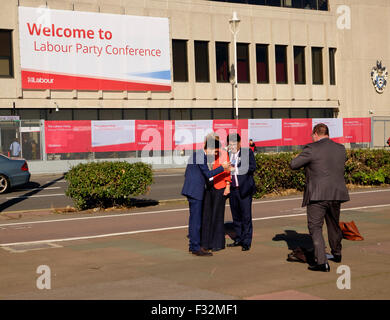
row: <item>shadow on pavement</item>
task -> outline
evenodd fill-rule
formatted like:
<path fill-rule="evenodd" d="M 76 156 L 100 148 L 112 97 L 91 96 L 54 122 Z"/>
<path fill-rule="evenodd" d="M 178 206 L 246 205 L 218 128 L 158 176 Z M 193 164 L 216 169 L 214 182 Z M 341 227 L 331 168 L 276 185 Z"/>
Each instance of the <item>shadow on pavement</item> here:
<path fill-rule="evenodd" d="M 139 208 L 144 207 L 155 206 L 159 205 L 159 201 L 151 199 L 140 199 L 132 198 L 131 200 L 132 206 Z"/>
<path fill-rule="evenodd" d="M 36 188 L 36 189 L 26 193 L 22 195 L 20 195 L 1 204 L 0 205 L 0 212 L 1 212 L 19 203 L 28 199 L 28 197 L 35 195 L 39 193 L 44 190 L 44 188 L 48 187 L 63 179 L 65 177 L 63 176 L 60 177 L 47 183 L 43 185 L 41 185 L 35 182 L 31 182 L 27 183 L 24 187 L 29 187 Z"/>
<path fill-rule="evenodd" d="M 236 231 L 235 233 L 233 222 L 225 222 L 224 227 L 225 225 L 225 235 L 228 235 L 233 241 L 236 237 Z"/>
<path fill-rule="evenodd" d="M 298 233 L 294 230 L 285 230 L 285 234 L 276 234 L 272 240 L 275 241 L 285 241 L 287 245 L 289 250 L 293 250 L 288 255 L 287 261 L 294 262 L 307 263 L 310 265 L 315 265 L 314 256 L 314 248 L 312 238 L 310 234 L 304 234 Z"/>
<path fill-rule="evenodd" d="M 285 234 L 278 234 L 274 236 L 273 241 L 284 241 L 288 244 L 288 249 L 293 250 L 299 248 L 297 247 L 308 249 L 312 249 L 313 247 L 312 237 L 308 234 L 302 234 L 298 233 L 294 230 L 285 230 Z"/>

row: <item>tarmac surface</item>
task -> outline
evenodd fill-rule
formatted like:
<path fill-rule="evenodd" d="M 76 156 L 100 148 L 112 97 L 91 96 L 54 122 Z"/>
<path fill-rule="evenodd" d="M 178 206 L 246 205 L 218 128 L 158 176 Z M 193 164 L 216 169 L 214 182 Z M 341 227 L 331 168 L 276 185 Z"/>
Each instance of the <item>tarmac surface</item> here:
<path fill-rule="evenodd" d="M 341 264 L 330 262 L 331 272 L 323 273 L 307 271 L 307 264 L 286 261 L 287 254 L 297 246 L 306 247 L 312 245 L 307 229 L 305 209 L 301 207 L 301 195 L 260 200 L 255 200 L 253 206 L 254 233 L 251 251 L 243 252 L 238 248 L 230 248 L 217 252 L 211 257 L 197 257 L 188 252 L 187 226 L 188 220 L 188 206 L 183 202 L 167 202 L 161 205 L 117 212 L 56 214 L 49 210 L 19 213 L 1 213 L 0 218 L 0 300 L 17 299 L 70 299 L 193 300 L 229 300 L 233 299 L 264 300 L 284 299 L 311 300 L 390 299 L 390 189 L 363 189 L 351 193 L 351 201 L 342 206 L 342 221 L 354 220 L 365 239 L 359 242 L 343 240 L 343 260 Z M 37 272 L 38 266 L 48 266 L 50 270 L 50 289 L 37 289 L 41 274 Z M 351 289 L 339 289 L 337 283 L 345 269 L 337 271 L 340 265 L 349 267 L 351 275 Z M 231 221 L 230 209 L 227 203 L 225 222 Z M 227 234 L 227 243 L 232 242 Z M 326 239 L 326 226 L 323 233 Z"/>

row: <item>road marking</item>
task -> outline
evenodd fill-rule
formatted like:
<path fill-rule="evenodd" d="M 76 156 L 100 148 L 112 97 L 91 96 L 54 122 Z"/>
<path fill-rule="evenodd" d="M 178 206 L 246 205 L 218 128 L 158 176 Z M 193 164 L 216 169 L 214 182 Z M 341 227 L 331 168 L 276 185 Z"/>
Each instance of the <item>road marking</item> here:
<path fill-rule="evenodd" d="M 65 196 L 65 194 L 50 194 L 48 195 L 41 195 L 25 196 L 8 197 L 5 199 L 9 200 L 16 199 L 22 199 L 35 198 L 48 197 L 61 196 Z"/>
<path fill-rule="evenodd" d="M 60 222 L 75 221 L 79 220 L 98 219 L 109 218 L 122 217 L 133 216 L 149 214 L 158 213 L 178 212 L 179 211 L 187 211 L 190 209 L 186 208 L 181 208 L 183 209 L 178 209 L 162 210 L 158 211 L 140 212 L 136 213 L 120 214 L 101 216 L 84 217 L 72 218 L 57 219 L 51 220 L 46 220 L 27 222 L 12 223 L 4 224 L 0 224 L 0 227 L 7 226 L 19 225 L 28 224 L 28 225 L 33 224 L 45 223 Z"/>
<path fill-rule="evenodd" d="M 21 191 L 31 191 L 44 190 L 48 190 L 61 189 L 61 187 L 48 187 L 42 188 L 44 187 L 37 187 L 39 188 L 25 189 L 17 189 L 13 190 L 16 192 Z"/>
<path fill-rule="evenodd" d="M 165 210 L 151 211 L 130 213 L 110 215 L 100 216 L 85 217 L 73 218 L 68 218 L 51 220 L 47 220 L 28 222 L 23 222 L 7 224 L 0 224 L 0 226 L 4 226 L 24 224 L 31 224 L 44 223 L 74 221 L 80 220 L 97 219 L 111 218 L 120 217 L 134 216 L 161 213 L 166 213 L 184 211 L 188 211 L 189 209 L 188 207 L 186 208 L 173 209 Z M 297 197 L 295 198 L 289 198 L 272 200 L 256 201 L 252 203 L 253 205 L 260 204 L 279 202 L 289 201 L 302 200 L 302 197 Z M 380 190 L 363 192 L 351 193 L 352 195 L 362 193 L 385 192 L 389 192 L 390 189 L 386 190 Z M 231 206 L 228 203 L 226 206 L 227 207 Z M 30 196 L 33 197 L 40 197 L 38 196 Z M 19 196 L 14 198 L 20 198 Z M 45 196 L 44 194 L 40 196 Z M 51 194 L 47 196 L 52 196 Z M 344 210 L 346 209 L 341 209 Z"/>
<path fill-rule="evenodd" d="M 139 230 L 124 232 L 104 234 L 87 236 L 77 237 L 73 237 L 58 239 L 41 240 L 33 241 L 20 242 L 0 244 L 0 248 L 1 247 L 16 245 L 34 244 L 43 243 L 61 242 L 68 241 L 84 240 L 101 238 L 117 236 L 130 235 L 144 233 L 149 233 L 154 232 L 175 230 L 188 228 L 188 224 L 184 226 L 177 226 L 162 228 L 153 229 Z M 296 214 L 286 215 L 272 216 L 252 219 L 254 221 L 269 220 L 276 219 L 296 217 L 306 216 L 306 212 L 302 214 Z M 386 207 L 390 207 L 390 204 L 386 204 L 384 205 L 379 205 L 350 208 L 341 209 L 341 211 L 351 211 L 356 210 L 377 208 Z"/>

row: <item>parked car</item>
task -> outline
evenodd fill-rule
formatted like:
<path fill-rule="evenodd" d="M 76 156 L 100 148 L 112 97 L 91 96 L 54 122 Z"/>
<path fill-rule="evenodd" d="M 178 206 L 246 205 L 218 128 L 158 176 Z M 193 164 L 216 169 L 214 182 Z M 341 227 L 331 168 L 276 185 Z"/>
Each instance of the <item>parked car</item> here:
<path fill-rule="evenodd" d="M 22 159 L 11 159 L 3 155 L 0 155 L 0 194 L 7 192 L 10 188 L 28 183 L 30 179 L 30 174 L 27 162 Z"/>

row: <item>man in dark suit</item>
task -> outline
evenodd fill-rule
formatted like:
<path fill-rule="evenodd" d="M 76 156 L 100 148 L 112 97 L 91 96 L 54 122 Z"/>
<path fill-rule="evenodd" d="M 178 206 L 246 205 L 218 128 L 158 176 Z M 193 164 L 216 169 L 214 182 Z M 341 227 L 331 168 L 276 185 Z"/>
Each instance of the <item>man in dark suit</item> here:
<path fill-rule="evenodd" d="M 242 251 L 249 251 L 251 246 L 253 233 L 252 216 L 252 197 L 256 190 L 253 175 L 256 169 L 256 163 L 253 151 L 248 148 L 241 148 L 241 139 L 239 134 L 235 133 L 229 135 L 227 139 L 229 150 L 229 158 L 232 166 L 231 177 L 232 180 L 231 185 L 229 199 L 230 206 L 233 219 L 233 223 L 236 236 L 233 243 L 228 245 L 228 247 L 242 246 Z"/>
<path fill-rule="evenodd" d="M 307 210 L 308 228 L 313 240 L 316 260 L 317 264 L 313 266 L 309 266 L 309 270 L 318 271 L 329 272 L 330 269 L 325 251 L 325 243 L 322 232 L 322 227 L 325 219 L 327 225 L 329 242 L 334 257 L 332 260 L 336 262 L 341 262 L 341 248 L 342 232 L 339 225 L 340 211 L 341 203 L 350 200 L 344 177 L 346 157 L 345 147 L 329 139 L 329 128 L 324 124 L 318 124 L 313 129 L 312 137 L 313 143 L 306 145 L 303 150 L 296 158 L 292 160 L 290 165 L 292 169 L 305 168 L 306 182 L 302 207 L 307 206 Z"/>
<path fill-rule="evenodd" d="M 190 213 L 189 220 L 189 250 L 194 254 L 198 256 L 211 256 L 212 254 L 200 247 L 200 233 L 202 218 L 203 200 L 206 183 L 209 179 L 221 173 L 225 170 L 230 168 L 230 162 L 224 162 L 222 165 L 215 169 L 210 171 L 208 165 L 214 161 L 215 155 L 215 149 L 219 149 L 219 141 L 209 136 L 206 140 L 204 150 L 193 153 L 188 162 L 185 173 L 185 179 L 181 194 L 187 197 L 189 204 Z"/>

